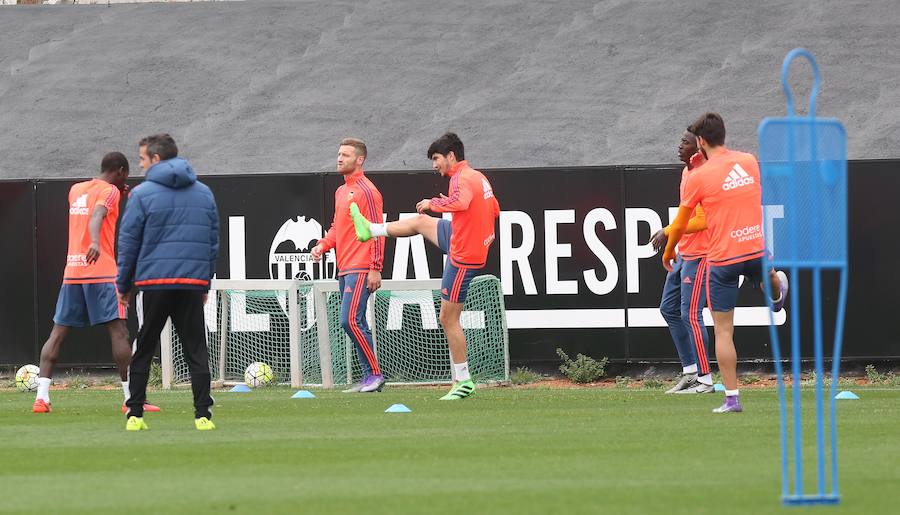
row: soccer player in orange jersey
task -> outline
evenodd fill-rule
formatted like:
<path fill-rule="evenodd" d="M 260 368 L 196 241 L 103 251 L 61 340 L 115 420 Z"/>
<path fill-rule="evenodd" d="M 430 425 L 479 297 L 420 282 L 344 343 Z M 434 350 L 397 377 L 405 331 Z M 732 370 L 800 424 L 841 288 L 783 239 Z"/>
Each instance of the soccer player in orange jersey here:
<path fill-rule="evenodd" d="M 53 329 L 41 352 L 37 397 L 32 407 L 34 413 L 49 413 L 51 409 L 49 394 L 53 371 L 62 345 L 71 328 L 103 325 L 107 327 L 111 339 L 113 356 L 119 372 L 126 401 L 129 395 L 128 380 L 128 368 L 131 356 L 125 308 L 118 303 L 115 282 L 117 271 L 114 247 L 119 209 L 120 193 L 124 191 L 129 172 L 129 164 L 123 153 L 111 152 L 102 158 L 100 175 L 92 180 L 78 183 L 71 187 L 68 197 L 69 213 L 67 262 L 55 312 Z M 147 408 L 159 411 L 154 405 Z"/>
<path fill-rule="evenodd" d="M 357 206 L 350 204 L 357 236 L 361 242 L 377 236 L 404 237 L 420 234 L 448 255 L 442 279 L 440 321 L 448 340 L 454 384 L 450 391 L 440 400 L 458 400 L 468 397 L 476 390 L 468 368 L 466 342 L 460 319 L 470 281 L 485 265 L 489 248 L 495 238 L 495 220 L 499 216 L 500 208 L 489 181 L 482 173 L 470 167 L 465 159 L 463 143 L 455 133 L 446 133 L 431 144 L 427 152 L 433 169 L 449 179 L 449 194 L 422 200 L 416 204 L 418 217 L 382 224 L 372 224 L 362 215 Z M 426 210 L 438 213 L 452 213 L 452 221 L 425 215 Z"/>
<path fill-rule="evenodd" d="M 663 265 L 667 270 L 672 271 L 675 246 L 684 233 L 696 205 L 702 205 L 706 220 L 709 243 L 707 258 L 709 263 L 708 282 L 709 305 L 714 319 L 716 356 L 726 390 L 725 402 L 714 413 L 742 412 L 738 389 L 736 366 L 737 357 L 733 339 L 734 327 L 734 310 L 737 301 L 740 275 L 744 276 L 754 287 L 762 286 L 763 277 L 762 260 L 765 250 L 762 229 L 763 225 L 762 194 L 758 161 L 753 155 L 725 148 L 725 124 L 718 113 L 705 113 L 687 129 L 697 137 L 698 145 L 708 160 L 687 178 L 677 217 L 669 226 L 669 238 L 663 258 Z M 771 270 L 767 274 L 771 283 L 775 311 L 781 310 L 788 286 L 785 274 Z"/>
<path fill-rule="evenodd" d="M 374 238 L 365 242 L 358 241 L 350 214 L 349 204 L 355 202 L 370 222 L 383 223 L 383 201 L 380 192 L 364 174 L 363 165 L 367 156 L 367 147 L 361 139 L 345 138 L 339 145 L 336 169 L 343 177 L 345 182 L 335 191 L 335 211 L 331 228 L 310 252 L 317 262 L 327 252 L 333 248 L 336 252 L 339 286 L 342 297 L 340 317 L 341 325 L 355 345 L 363 376 L 361 382 L 344 392 L 348 393 L 359 392 L 363 393 L 381 391 L 385 381 L 375 355 L 372 335 L 366 319 L 367 300 L 380 287 L 384 253 L 384 238 Z"/>

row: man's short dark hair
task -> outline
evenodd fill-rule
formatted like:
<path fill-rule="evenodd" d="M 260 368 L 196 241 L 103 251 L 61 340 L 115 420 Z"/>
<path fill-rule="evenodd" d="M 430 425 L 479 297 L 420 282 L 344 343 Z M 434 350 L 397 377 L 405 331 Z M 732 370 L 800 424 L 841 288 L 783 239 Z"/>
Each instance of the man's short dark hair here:
<path fill-rule="evenodd" d="M 435 154 L 439 154 L 446 157 L 452 150 L 458 162 L 465 160 L 464 153 L 464 147 L 462 142 L 458 136 L 454 133 L 448 132 L 436 140 L 429 146 L 427 154 L 427 159 L 432 159 Z"/>
<path fill-rule="evenodd" d="M 717 113 L 712 112 L 708 112 L 702 115 L 689 126 L 687 130 L 695 135 L 704 139 L 710 145 L 714 147 L 724 145 L 726 132 L 724 122 L 721 116 Z"/>
<path fill-rule="evenodd" d="M 340 146 L 350 146 L 354 148 L 357 156 L 367 157 L 367 148 L 365 143 L 363 140 L 356 138 L 345 138 L 340 142 Z"/>
<path fill-rule="evenodd" d="M 174 158 L 178 156 L 178 149 L 172 136 L 166 133 L 160 133 L 143 138 L 140 142 L 139 146 L 146 146 L 148 158 L 158 154 L 161 160 L 166 160 Z"/>
<path fill-rule="evenodd" d="M 101 172 L 116 172 L 120 169 L 127 173 L 129 172 L 129 164 L 125 155 L 120 152 L 108 152 L 103 158 L 101 162 Z"/>

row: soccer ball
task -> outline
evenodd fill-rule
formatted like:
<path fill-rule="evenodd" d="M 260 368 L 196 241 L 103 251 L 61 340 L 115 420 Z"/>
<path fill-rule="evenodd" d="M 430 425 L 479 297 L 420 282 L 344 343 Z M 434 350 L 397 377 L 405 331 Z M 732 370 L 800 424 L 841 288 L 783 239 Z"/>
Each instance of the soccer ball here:
<path fill-rule="evenodd" d="M 24 392 L 27 391 L 31 392 L 36 391 L 38 386 L 39 368 L 31 363 L 23 366 L 17 370 L 15 377 L 15 382 L 17 389 Z"/>
<path fill-rule="evenodd" d="M 261 362 L 254 362 L 247 367 L 244 374 L 244 378 L 245 384 L 251 387 L 256 387 L 265 386 L 271 384 L 275 381 L 275 376 L 273 371 L 268 364 Z"/>

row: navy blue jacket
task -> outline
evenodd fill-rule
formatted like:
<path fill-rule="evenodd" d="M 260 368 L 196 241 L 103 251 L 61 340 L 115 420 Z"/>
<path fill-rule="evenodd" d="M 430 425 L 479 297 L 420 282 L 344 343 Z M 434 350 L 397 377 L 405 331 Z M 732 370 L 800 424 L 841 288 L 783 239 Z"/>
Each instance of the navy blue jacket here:
<path fill-rule="evenodd" d="M 208 290 L 215 268 L 219 245 L 219 227 L 218 212 L 213 194 L 207 186 L 197 180 L 197 176 L 186 160 L 176 157 L 156 164 L 148 169 L 145 180 L 131 192 L 119 229 L 117 287 L 119 292 L 130 292 L 134 286 L 141 290 L 162 289 L 187 289 Z"/>

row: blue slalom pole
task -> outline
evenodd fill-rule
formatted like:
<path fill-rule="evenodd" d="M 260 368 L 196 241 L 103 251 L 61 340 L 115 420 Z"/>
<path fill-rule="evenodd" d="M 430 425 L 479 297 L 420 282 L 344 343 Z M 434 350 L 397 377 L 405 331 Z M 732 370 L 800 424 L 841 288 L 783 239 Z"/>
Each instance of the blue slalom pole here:
<path fill-rule="evenodd" d="M 767 303 L 770 308 L 769 313 L 770 318 L 769 331 L 774 361 L 774 367 L 776 375 L 777 392 L 780 410 L 780 430 L 782 474 L 782 499 L 786 499 L 789 495 L 789 463 L 786 397 L 782 363 L 782 355 L 780 347 L 779 338 L 775 322 L 775 313 L 772 309 L 772 290 L 770 282 L 766 280 L 763 284 Z M 763 277 L 767 274 L 770 267 L 768 258 L 764 256 Z"/>
<path fill-rule="evenodd" d="M 802 434 L 801 367 L 800 332 L 799 279 L 798 268 L 795 266 L 790 269 L 793 284 L 790 289 L 791 297 L 791 343 L 792 377 L 793 437 L 794 451 L 794 470 L 795 474 L 794 495 L 803 495 L 803 467 Z"/>
<path fill-rule="evenodd" d="M 839 498 L 838 458 L 837 451 L 836 404 L 836 391 L 839 374 L 842 347 L 847 290 L 848 286 L 848 271 L 845 266 L 840 272 L 840 281 L 835 334 L 835 344 L 832 359 L 832 385 L 830 395 L 830 415 L 831 457 L 831 486 L 832 496 Z"/>
<path fill-rule="evenodd" d="M 813 270 L 814 344 L 816 379 L 816 439 L 817 461 L 817 491 L 820 496 L 824 495 L 825 491 L 824 418 L 824 401 L 823 397 L 824 367 L 822 332 L 821 287 L 821 269 L 817 267 Z"/>

